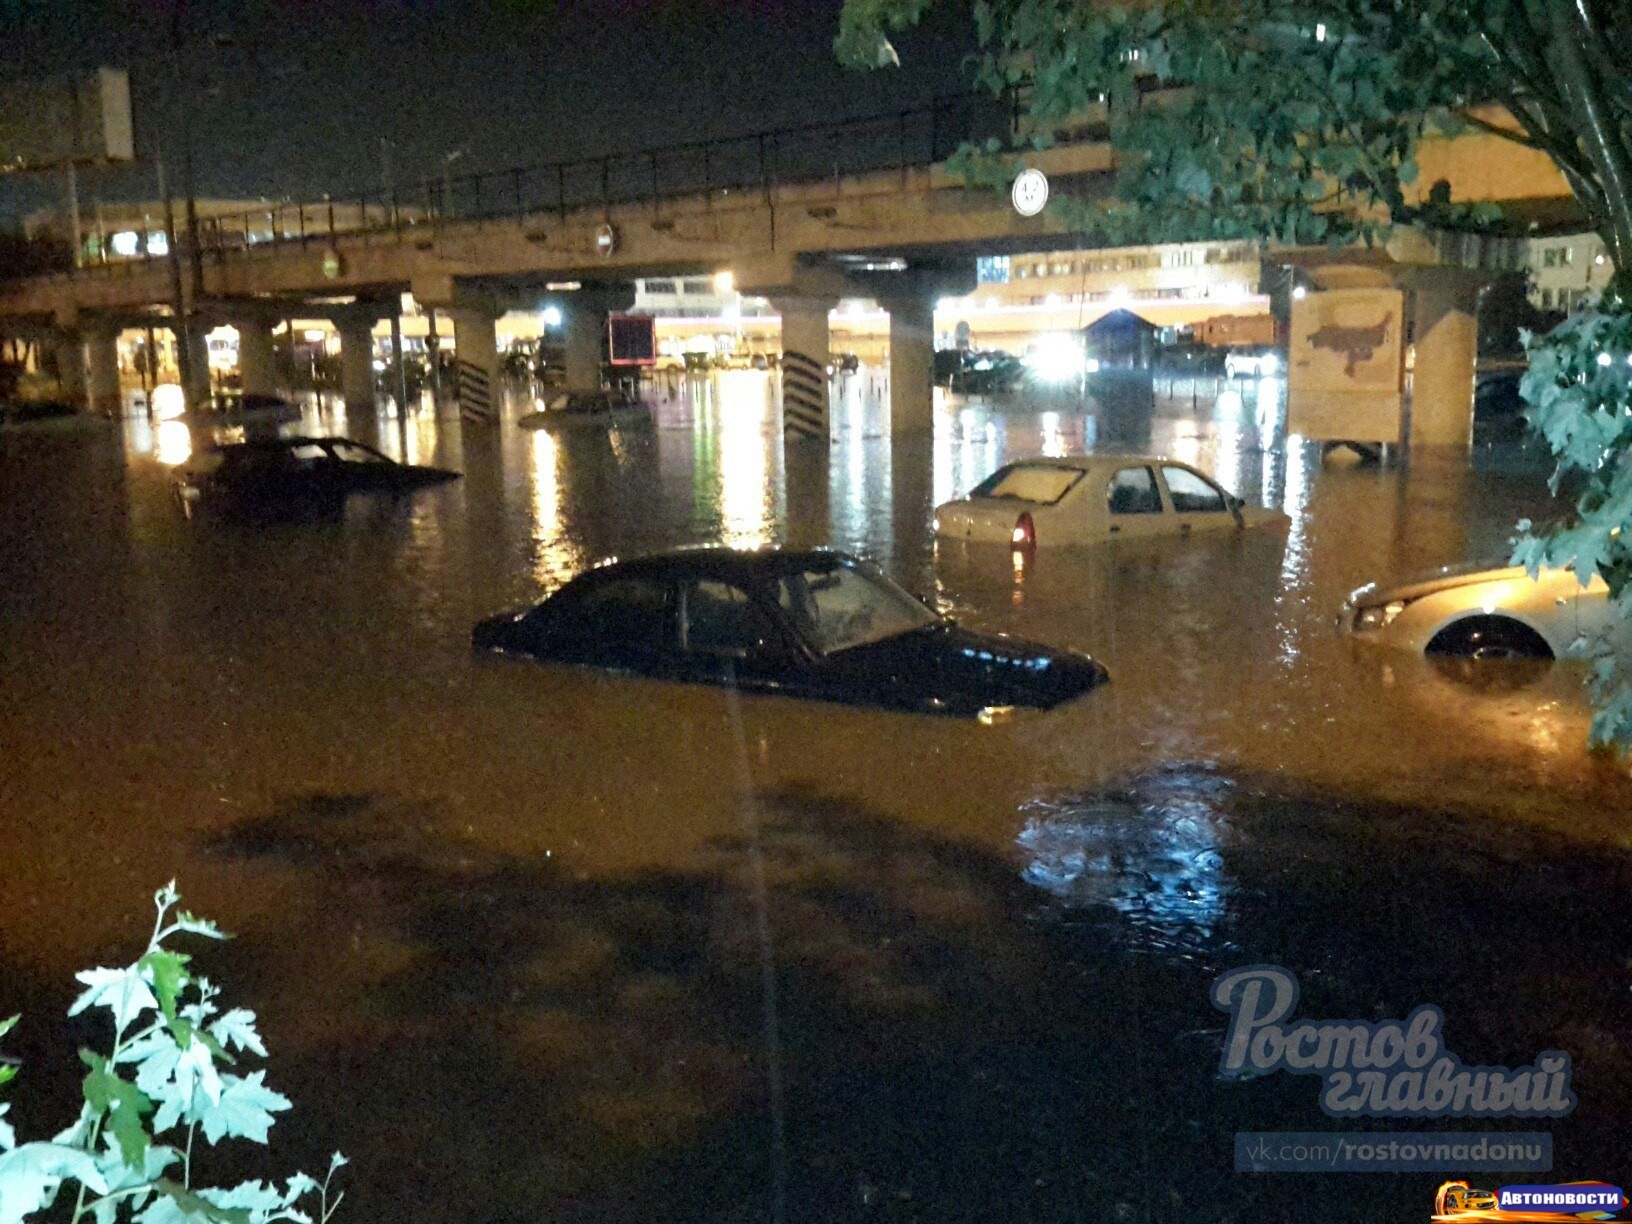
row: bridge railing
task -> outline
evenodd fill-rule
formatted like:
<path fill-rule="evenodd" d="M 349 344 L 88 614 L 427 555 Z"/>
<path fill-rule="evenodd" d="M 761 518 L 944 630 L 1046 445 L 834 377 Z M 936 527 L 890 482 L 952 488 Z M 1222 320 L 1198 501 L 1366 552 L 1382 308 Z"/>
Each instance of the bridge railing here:
<path fill-rule="evenodd" d="M 943 161 L 965 141 L 1011 134 L 1015 112 L 1012 103 L 979 93 L 945 97 L 925 106 L 866 117 L 679 144 L 637 152 L 567 160 L 425 180 L 388 198 L 378 190 L 329 197 L 319 202 L 272 205 L 247 212 L 199 219 L 199 249 L 213 255 L 329 242 L 341 236 L 378 235 L 397 241 L 434 231 L 444 222 L 565 216 L 582 209 L 649 204 L 655 211 L 668 201 L 699 197 L 710 206 L 753 193 L 768 195 L 783 187 L 830 182 L 838 192 L 847 176 L 907 171 Z"/>

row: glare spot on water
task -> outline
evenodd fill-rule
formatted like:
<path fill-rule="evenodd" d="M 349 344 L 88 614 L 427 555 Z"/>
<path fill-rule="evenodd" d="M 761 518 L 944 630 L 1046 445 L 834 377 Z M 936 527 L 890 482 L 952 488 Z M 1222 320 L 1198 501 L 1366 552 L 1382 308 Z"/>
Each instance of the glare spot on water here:
<path fill-rule="evenodd" d="M 186 424 L 178 420 L 165 420 L 158 423 L 154 430 L 154 454 L 160 463 L 173 466 L 183 463 L 190 457 L 193 447 L 191 432 Z"/>
<path fill-rule="evenodd" d="M 1166 946 L 1192 946 L 1208 940 L 1224 915 L 1231 886 L 1224 868 L 1217 811 L 1201 797 L 1180 795 L 1150 808 L 1120 797 L 1074 802 L 1028 804 L 1026 822 L 1017 837 L 1025 879 L 1070 906 L 1105 906 L 1132 920 L 1148 939 Z"/>
<path fill-rule="evenodd" d="M 1296 662 L 1299 653 L 1297 644 L 1298 602 L 1292 594 L 1300 584 L 1308 579 L 1309 560 L 1306 533 L 1306 516 L 1309 493 L 1308 447 L 1298 443 L 1289 443 L 1286 449 L 1286 466 L 1284 510 L 1290 521 L 1280 575 L 1280 589 L 1276 596 L 1278 661 L 1289 668 Z"/>
<path fill-rule="evenodd" d="M 534 544 L 534 577 L 541 588 L 550 589 L 560 585 L 582 568 L 583 552 L 578 542 L 562 531 L 560 472 L 561 458 L 558 441 L 547 429 L 539 429 L 533 433 L 530 477 L 533 515 L 532 536 Z"/>
<path fill-rule="evenodd" d="M 721 521 L 720 542 L 732 547 L 747 548 L 769 545 L 774 541 L 775 491 L 771 486 L 767 426 L 771 414 L 767 379 L 761 372 L 745 372 L 743 377 L 722 379 L 718 410 L 719 434 L 718 490 Z"/>

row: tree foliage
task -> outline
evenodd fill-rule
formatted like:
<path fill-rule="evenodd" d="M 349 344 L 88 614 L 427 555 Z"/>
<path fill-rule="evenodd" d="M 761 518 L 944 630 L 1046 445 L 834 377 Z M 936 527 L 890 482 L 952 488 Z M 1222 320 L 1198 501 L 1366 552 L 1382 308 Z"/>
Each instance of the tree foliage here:
<path fill-rule="evenodd" d="M 76 1122 L 49 1140 L 20 1143 L 3 1116 L 10 1106 L 0 1102 L 0 1224 L 16 1224 L 52 1206 L 74 1185 L 72 1207 L 58 1212 L 64 1219 L 109 1224 L 124 1217 L 142 1224 L 313 1224 L 314 1215 L 297 1205 L 315 1196 L 317 1224 L 326 1224 L 344 1195 L 329 1199 L 329 1181 L 346 1160 L 336 1152 L 322 1184 L 299 1172 L 280 1185 L 256 1180 L 229 1187 L 200 1186 L 195 1167 L 195 1141 L 200 1135 L 212 1146 L 230 1137 L 266 1144 L 274 1114 L 290 1108 L 289 1100 L 265 1085 L 263 1069 L 239 1074 L 240 1059 L 267 1055 L 250 1010 L 220 1010 L 218 989 L 189 970 L 190 956 L 166 945 L 179 934 L 224 939 L 215 924 L 175 909 L 179 897 L 172 884 L 155 894 L 157 919 L 145 954 L 124 968 L 95 968 L 76 975 L 84 988 L 67 1013 L 106 1012 L 115 1033 L 108 1054 L 81 1049 L 83 1102 Z M 0 1086 L 14 1078 L 16 1067 L 0 1062 Z M 18 1021 L 14 1016 L 0 1024 L 0 1038 Z"/>
<path fill-rule="evenodd" d="M 972 0 L 980 51 L 973 66 L 977 81 L 996 90 L 1022 89 L 1029 139 L 1039 145 L 1083 128 L 1110 141 L 1120 156 L 1112 199 L 1083 216 L 1108 242 L 1246 237 L 1285 244 L 1374 237 L 1385 224 L 1461 217 L 1444 193 L 1417 192 L 1416 146 L 1426 132 L 1492 126 L 1483 106 L 1500 103 L 1518 123 L 1490 130 L 1548 152 L 1564 172 L 1593 228 L 1603 234 L 1619 268 L 1632 267 L 1632 78 L 1628 74 L 1632 8 L 1613 0 L 1150 0 Z M 835 50 L 851 66 L 876 67 L 899 61 L 890 36 L 922 20 L 932 0 L 846 0 Z"/>
<path fill-rule="evenodd" d="M 1451 199 L 1445 183 L 1418 184 L 1417 149 L 1425 134 L 1480 129 L 1546 153 L 1562 172 L 1588 225 L 1602 235 L 1617 273 L 1598 303 L 1530 345 L 1531 367 L 1523 385 L 1531 422 L 1558 458 L 1553 485 L 1574 476 L 1584 483 L 1571 521 L 1538 539 L 1524 523 L 1516 560 L 1529 566 L 1570 565 L 1583 584 L 1600 575 L 1632 618 L 1632 367 L 1632 3 L 1614 0 L 971 0 L 980 46 L 972 68 L 978 82 L 1024 99 L 1027 141 L 1038 148 L 1066 134 L 1108 140 L 1117 154 L 1115 181 L 1095 198 L 1063 199 L 1057 208 L 1091 236 L 1110 244 L 1242 238 L 1283 245 L 1373 241 L 1396 223 L 1434 226 L 1491 220 L 1486 210 Z M 841 60 L 861 68 L 899 62 L 890 38 L 922 19 L 932 0 L 846 0 L 835 45 Z M 1632 694 L 1606 656 L 1595 670 L 1594 739 L 1632 746 Z M 1011 176 L 1024 148 L 965 150 L 960 160 L 973 180 L 998 184 Z"/>

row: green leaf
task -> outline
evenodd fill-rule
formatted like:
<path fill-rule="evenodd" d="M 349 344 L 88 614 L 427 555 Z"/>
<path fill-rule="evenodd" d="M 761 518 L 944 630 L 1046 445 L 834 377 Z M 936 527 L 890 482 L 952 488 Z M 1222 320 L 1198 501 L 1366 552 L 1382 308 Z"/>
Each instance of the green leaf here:
<path fill-rule="evenodd" d="M 108 1188 L 94 1161 L 84 1151 L 58 1144 L 36 1142 L 16 1147 L 0 1156 L 0 1224 L 13 1224 L 50 1205 L 62 1181 L 73 1178 L 100 1195 Z"/>
<path fill-rule="evenodd" d="M 247 1049 L 265 1058 L 267 1052 L 255 1026 L 255 1014 L 248 1009 L 234 1008 L 225 1013 L 208 1027 L 210 1034 L 225 1047 L 236 1046 L 239 1050 Z"/>
<path fill-rule="evenodd" d="M 92 1006 L 106 1007 L 112 1012 L 116 1027 L 122 1030 L 127 1027 L 145 1011 L 159 1007 L 157 1001 L 135 966 L 122 969 L 97 968 L 76 973 L 76 979 L 88 987 L 69 1008 L 68 1016 L 75 1016 Z"/>
<path fill-rule="evenodd" d="M 138 1224 L 251 1224 L 252 1214 L 248 1209 L 222 1207 L 168 1179 L 161 1179 L 157 1184 L 158 1197 L 135 1218 Z"/>
<path fill-rule="evenodd" d="M 157 949 L 146 954 L 138 962 L 138 968 L 152 985 L 158 1000 L 158 1006 L 166 1018 L 174 1018 L 176 998 L 191 979 L 185 967 L 191 958 L 185 954 L 162 949 Z"/>
<path fill-rule="evenodd" d="M 88 1105 L 106 1117 L 108 1126 L 118 1143 L 125 1162 L 135 1168 L 141 1165 L 150 1140 L 142 1119 L 144 1114 L 152 1112 L 153 1104 L 135 1085 L 124 1080 L 114 1072 L 107 1060 L 89 1051 L 81 1051 L 81 1058 L 91 1069 L 83 1083 L 83 1094 Z"/>
<path fill-rule="evenodd" d="M 230 1075 L 222 1077 L 223 1088 L 219 1101 L 199 1111 L 206 1138 L 213 1144 L 227 1136 L 246 1138 L 264 1144 L 273 1121 L 270 1113 L 289 1109 L 289 1099 L 263 1085 L 264 1072 L 256 1071 L 246 1078 Z"/>
<path fill-rule="evenodd" d="M 223 940 L 230 937 L 217 926 L 213 920 L 198 918 L 186 911 L 179 911 L 174 924 L 178 930 L 185 932 Z"/>

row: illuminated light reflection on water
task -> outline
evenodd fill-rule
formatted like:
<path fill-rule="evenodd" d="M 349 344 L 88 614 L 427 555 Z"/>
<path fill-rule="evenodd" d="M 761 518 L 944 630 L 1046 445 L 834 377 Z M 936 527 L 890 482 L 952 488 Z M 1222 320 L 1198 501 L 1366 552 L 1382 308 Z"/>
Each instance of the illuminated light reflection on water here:
<path fill-rule="evenodd" d="M 1125 917 L 1139 932 L 1137 939 L 1146 946 L 1199 949 L 1211 938 L 1228 905 L 1230 884 L 1225 868 L 1218 804 L 1209 791 L 1228 787 L 1227 781 L 1200 776 L 1158 804 L 1142 804 L 1129 794 L 1097 797 L 1078 803 L 1065 800 L 1033 801 L 1021 811 L 1026 821 L 1016 837 L 1024 878 L 1066 907 L 1106 906 Z"/>
<path fill-rule="evenodd" d="M 759 372 L 729 372 L 721 380 L 721 394 L 718 403 L 718 476 L 717 495 L 721 524 L 721 542 L 735 548 L 751 548 L 773 543 L 776 500 L 768 451 L 775 438 L 767 375 Z"/>
<path fill-rule="evenodd" d="M 192 431 L 186 423 L 176 420 L 165 420 L 159 422 L 153 429 L 153 453 L 158 462 L 170 466 L 182 464 L 191 456 L 193 449 Z"/>

